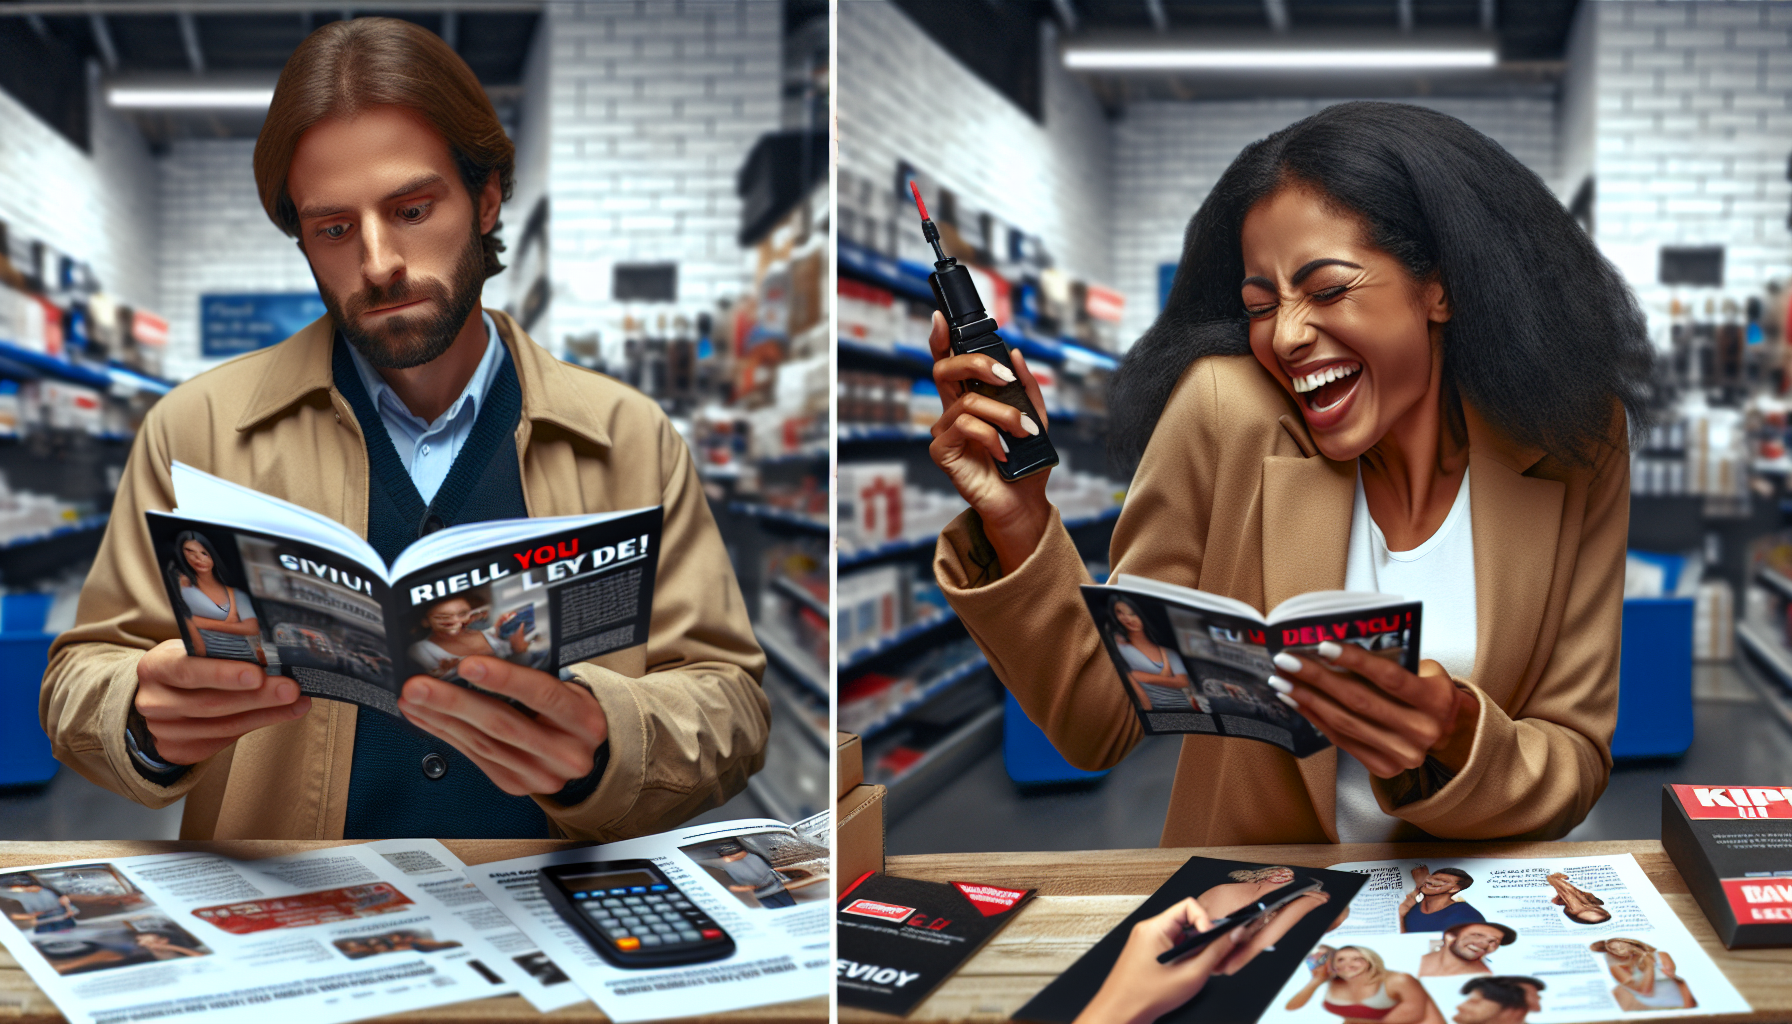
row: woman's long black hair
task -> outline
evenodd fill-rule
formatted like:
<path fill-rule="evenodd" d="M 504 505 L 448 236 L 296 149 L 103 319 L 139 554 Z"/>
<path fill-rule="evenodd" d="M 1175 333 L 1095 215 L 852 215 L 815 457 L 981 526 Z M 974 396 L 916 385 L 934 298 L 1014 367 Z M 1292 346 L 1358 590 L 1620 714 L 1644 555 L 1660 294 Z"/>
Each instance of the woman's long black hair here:
<path fill-rule="evenodd" d="M 186 542 L 197 542 L 204 548 L 213 563 L 212 574 L 219 584 L 231 588 L 236 587 L 215 547 L 206 536 L 195 531 L 181 531 L 174 539 L 173 556 L 166 569 L 176 582 L 177 588 L 182 585 L 197 585 L 198 574 L 188 562 L 184 550 Z M 191 580 L 192 584 L 182 584 L 180 580 Z"/>
<path fill-rule="evenodd" d="M 1117 610 L 1121 604 L 1127 605 L 1141 621 L 1143 632 L 1147 639 L 1160 647 L 1173 647 L 1174 645 L 1166 644 L 1157 636 L 1150 620 L 1142 611 L 1139 602 L 1121 595 L 1114 595 L 1109 598 L 1107 610 L 1116 642 L 1127 639 L 1130 631 L 1119 621 Z"/>
<path fill-rule="evenodd" d="M 1438 275 L 1451 305 L 1451 318 L 1443 327 L 1443 384 L 1451 423 L 1458 395 L 1507 438 L 1572 462 L 1587 463 L 1609 439 L 1615 403 L 1622 403 L 1633 429 L 1643 423 L 1652 355 L 1642 315 L 1627 284 L 1537 176 L 1492 140 L 1456 118 L 1423 107 L 1385 102 L 1353 102 L 1334 105 L 1244 148 L 1191 219 L 1171 292 L 1157 320 L 1131 349 L 1111 385 L 1110 457 L 1124 473 L 1135 468 L 1183 371 L 1201 356 L 1250 352 L 1240 290 L 1244 273 L 1240 234 L 1251 207 L 1283 184 L 1304 184 L 1364 220 L 1371 243 L 1396 258 L 1419 280 Z"/>

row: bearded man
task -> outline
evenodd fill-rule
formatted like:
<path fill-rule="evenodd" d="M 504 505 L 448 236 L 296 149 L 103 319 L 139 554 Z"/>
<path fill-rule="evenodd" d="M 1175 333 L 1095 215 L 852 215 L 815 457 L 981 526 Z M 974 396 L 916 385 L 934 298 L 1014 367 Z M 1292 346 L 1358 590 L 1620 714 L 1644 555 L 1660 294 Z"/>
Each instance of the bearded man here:
<path fill-rule="evenodd" d="M 1423 956 L 1420 962 L 1419 977 L 1426 977 L 1465 974 L 1491 974 L 1493 969 L 1485 962 L 1484 957 L 1517 940 L 1517 933 L 1507 926 L 1488 922 L 1458 924 L 1444 931 L 1440 948 Z"/>
<path fill-rule="evenodd" d="M 765 664 L 687 448 L 654 401 L 609 379 L 555 360 L 503 313 L 478 308 L 483 280 L 499 271 L 498 211 L 512 189 L 514 150 L 470 68 L 437 36 L 402 20 L 367 18 L 328 24 L 311 35 L 286 63 L 254 153 L 255 178 L 266 213 L 304 251 L 329 314 L 280 344 L 233 361 L 177 387 L 150 411 L 132 451 L 74 628 L 55 641 L 39 707 L 57 757 L 95 783 L 155 808 L 185 796 L 182 838 L 583 837 L 611 840 L 668 829 L 738 793 L 763 762 L 769 710 L 759 682 Z M 665 519 L 647 641 L 570 667 L 568 680 L 494 657 L 466 657 L 459 675 L 519 705 L 420 675 L 406 680 L 398 706 L 409 724 L 346 703 L 300 696 L 293 681 L 240 662 L 188 657 L 159 579 L 143 513 L 173 507 L 170 464 L 173 459 L 329 516 L 362 533 L 385 559 L 439 527 L 496 518 L 581 514 L 662 505 Z"/>

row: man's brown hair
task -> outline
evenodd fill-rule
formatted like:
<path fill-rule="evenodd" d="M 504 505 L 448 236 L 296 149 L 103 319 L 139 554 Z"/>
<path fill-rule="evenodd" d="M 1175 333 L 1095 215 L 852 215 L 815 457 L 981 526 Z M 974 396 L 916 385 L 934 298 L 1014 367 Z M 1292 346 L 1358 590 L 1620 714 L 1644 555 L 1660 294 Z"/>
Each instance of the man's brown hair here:
<path fill-rule="evenodd" d="M 288 172 L 300 137 L 315 124 L 332 117 L 347 117 L 369 107 L 387 105 L 405 106 L 423 115 L 445 139 L 476 210 L 484 183 L 496 172 L 504 201 L 512 197 L 514 186 L 514 146 L 502 128 L 491 102 L 468 65 L 436 34 L 400 19 L 368 17 L 326 24 L 307 37 L 285 63 L 254 150 L 253 167 L 263 207 L 276 226 L 295 239 L 299 233 L 299 216 L 287 188 Z M 497 236 L 497 223 L 481 240 L 487 278 L 504 269 L 497 256 L 505 247 Z"/>

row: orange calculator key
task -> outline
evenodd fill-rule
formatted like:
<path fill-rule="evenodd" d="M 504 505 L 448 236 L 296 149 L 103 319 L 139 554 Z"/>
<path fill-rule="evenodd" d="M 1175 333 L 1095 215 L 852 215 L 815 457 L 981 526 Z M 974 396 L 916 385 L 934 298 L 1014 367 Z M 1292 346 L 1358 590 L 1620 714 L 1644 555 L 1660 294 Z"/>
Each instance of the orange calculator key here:
<path fill-rule="evenodd" d="M 631 952 L 640 948 L 641 944 L 640 940 L 635 937 L 626 937 L 615 940 L 616 947 L 622 951 Z"/>

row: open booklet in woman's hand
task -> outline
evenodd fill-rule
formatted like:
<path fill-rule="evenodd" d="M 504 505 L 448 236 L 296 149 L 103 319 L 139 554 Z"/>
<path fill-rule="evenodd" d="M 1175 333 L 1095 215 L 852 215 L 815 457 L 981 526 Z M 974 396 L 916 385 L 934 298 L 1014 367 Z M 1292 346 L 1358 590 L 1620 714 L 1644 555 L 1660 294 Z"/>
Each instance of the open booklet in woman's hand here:
<path fill-rule="evenodd" d="M 157 564 L 190 655 L 254 662 L 295 680 L 304 694 L 353 703 L 398 716 L 397 697 L 406 678 L 422 673 L 465 685 L 456 669 L 465 655 L 490 655 L 553 673 L 580 661 L 647 641 L 662 522 L 661 507 L 579 516 L 493 520 L 446 528 L 419 538 L 389 565 L 361 536 L 328 517 L 175 462 L 173 476 L 177 507 L 173 513 L 146 513 Z"/>
<path fill-rule="evenodd" d="M 1194 733 L 1241 737 L 1271 743 L 1304 758 L 1331 745 L 1306 719 L 1278 699 L 1266 680 L 1276 671 L 1271 660 L 1281 650 L 1316 659 L 1320 642 L 1351 643 L 1417 672 L 1422 604 L 1386 594 L 1337 591 L 1312 592 L 1286 600 L 1265 616 L 1239 600 L 1122 573 L 1109 585 L 1084 585 L 1082 594 L 1146 733 Z"/>

